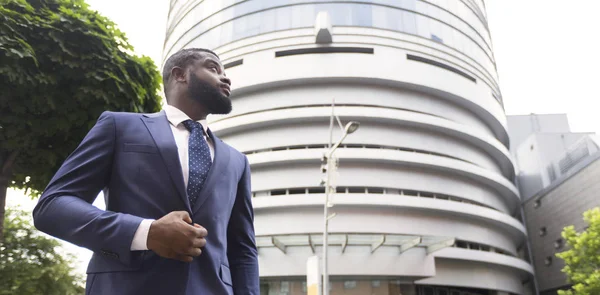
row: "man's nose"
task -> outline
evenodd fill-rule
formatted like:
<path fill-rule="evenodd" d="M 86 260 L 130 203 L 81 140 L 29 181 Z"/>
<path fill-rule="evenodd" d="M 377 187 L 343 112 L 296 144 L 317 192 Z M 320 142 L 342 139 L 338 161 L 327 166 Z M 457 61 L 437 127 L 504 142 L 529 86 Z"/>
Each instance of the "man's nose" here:
<path fill-rule="evenodd" d="M 231 80 L 226 76 L 221 76 L 220 80 L 221 82 L 231 86 Z"/>

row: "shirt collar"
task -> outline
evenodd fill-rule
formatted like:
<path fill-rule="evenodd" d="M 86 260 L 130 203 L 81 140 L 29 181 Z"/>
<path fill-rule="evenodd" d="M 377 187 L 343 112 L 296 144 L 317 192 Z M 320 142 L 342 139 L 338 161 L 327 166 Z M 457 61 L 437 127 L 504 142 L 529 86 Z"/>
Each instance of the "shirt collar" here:
<path fill-rule="evenodd" d="M 183 122 L 187 120 L 191 120 L 184 112 L 177 108 L 171 105 L 166 105 L 164 108 L 168 121 L 174 126 L 177 127 Z M 202 120 L 196 121 L 201 124 L 203 128 L 205 133 L 208 134 L 207 132 L 208 128 L 207 121 L 206 119 Z"/>

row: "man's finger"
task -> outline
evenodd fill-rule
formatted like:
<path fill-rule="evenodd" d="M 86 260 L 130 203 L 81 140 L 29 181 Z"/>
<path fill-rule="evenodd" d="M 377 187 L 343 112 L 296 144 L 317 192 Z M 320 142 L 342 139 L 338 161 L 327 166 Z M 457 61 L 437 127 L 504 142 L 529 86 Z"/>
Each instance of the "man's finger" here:
<path fill-rule="evenodd" d="M 195 224 L 194 225 L 197 237 L 206 237 L 207 235 L 207 230 L 203 227 L 199 225 Z"/>
<path fill-rule="evenodd" d="M 186 254 L 188 256 L 195 257 L 199 256 L 202 252 L 203 251 L 199 248 L 193 247 L 189 249 L 188 250 Z"/>
<path fill-rule="evenodd" d="M 187 211 L 179 211 L 181 212 L 179 216 L 181 216 L 182 220 L 189 224 L 193 223 L 192 222 L 192 220 Z"/>
<path fill-rule="evenodd" d="M 203 238 L 195 238 L 193 242 L 193 247 L 197 248 L 201 248 L 205 246 L 206 244 L 206 240 Z"/>

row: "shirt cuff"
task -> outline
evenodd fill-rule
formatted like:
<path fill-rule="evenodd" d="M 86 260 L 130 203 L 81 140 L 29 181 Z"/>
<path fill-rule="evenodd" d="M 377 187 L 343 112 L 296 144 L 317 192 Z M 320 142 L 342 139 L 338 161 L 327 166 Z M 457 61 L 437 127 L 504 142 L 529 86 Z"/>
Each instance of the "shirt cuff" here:
<path fill-rule="evenodd" d="M 131 251 L 137 251 L 148 250 L 147 245 L 147 241 L 149 230 L 151 225 L 154 220 L 152 219 L 144 219 L 140 224 L 135 232 L 131 246 Z"/>

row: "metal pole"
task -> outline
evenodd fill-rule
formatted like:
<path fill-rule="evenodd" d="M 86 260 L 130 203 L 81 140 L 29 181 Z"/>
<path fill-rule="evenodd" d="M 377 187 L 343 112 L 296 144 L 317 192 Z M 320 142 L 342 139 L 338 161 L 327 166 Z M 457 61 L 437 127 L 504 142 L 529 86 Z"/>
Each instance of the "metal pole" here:
<path fill-rule="evenodd" d="M 328 284 L 329 286 L 328 265 L 328 225 L 329 221 L 328 210 L 328 206 L 330 190 L 330 183 L 329 172 L 326 182 L 326 188 L 324 210 L 324 222 L 323 245 L 323 290 L 322 295 L 328 295 L 329 293 Z M 331 160 L 328 157 L 328 167 Z"/>
<path fill-rule="evenodd" d="M 332 143 L 333 137 L 333 130 L 334 120 L 335 112 L 334 114 L 335 102 L 335 97 L 332 98 L 331 111 L 330 121 L 329 132 L 329 140 L 328 149 L 331 149 L 333 142 Z"/>
<path fill-rule="evenodd" d="M 328 259 L 328 228 L 329 218 L 328 207 L 330 191 L 330 173 L 332 161 L 331 156 L 332 158 L 333 151 L 331 151 L 332 145 L 334 116 L 335 98 L 335 97 L 332 98 L 331 113 L 329 132 L 329 139 L 327 161 L 326 184 L 324 207 L 324 216 L 323 214 L 324 221 L 323 244 L 323 280 L 322 287 L 323 285 L 322 295 L 328 295 L 329 293 Z"/>

